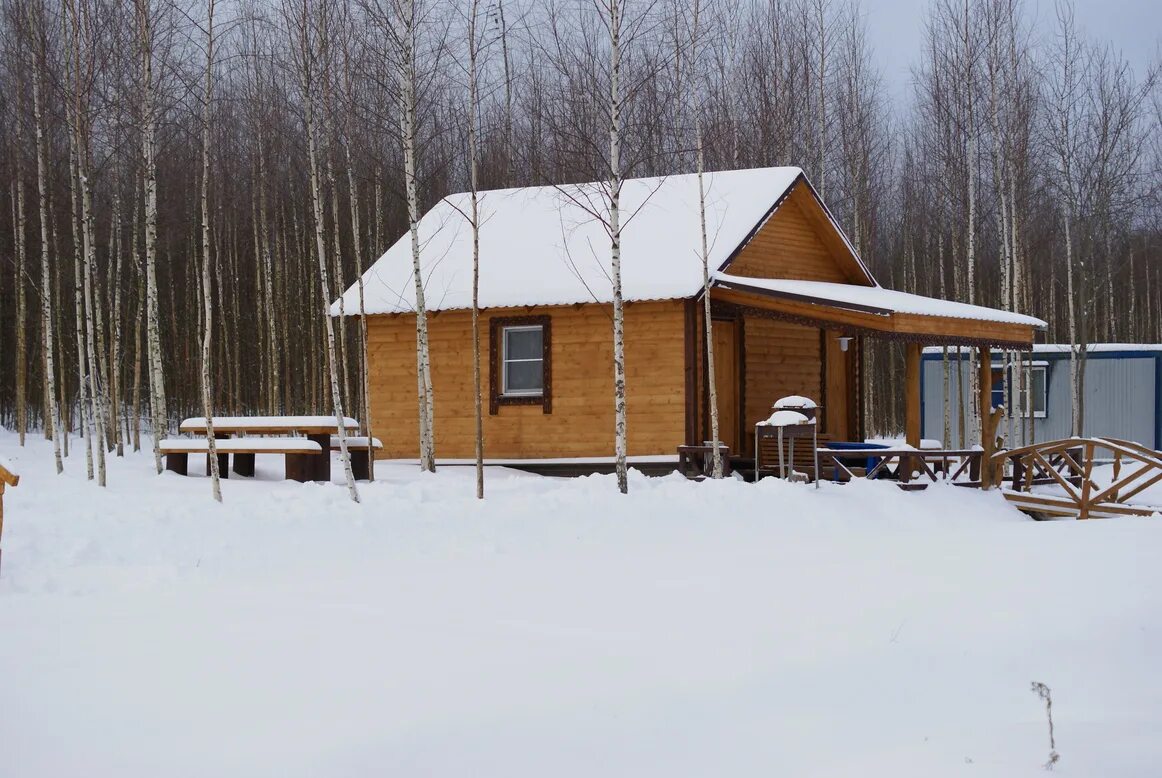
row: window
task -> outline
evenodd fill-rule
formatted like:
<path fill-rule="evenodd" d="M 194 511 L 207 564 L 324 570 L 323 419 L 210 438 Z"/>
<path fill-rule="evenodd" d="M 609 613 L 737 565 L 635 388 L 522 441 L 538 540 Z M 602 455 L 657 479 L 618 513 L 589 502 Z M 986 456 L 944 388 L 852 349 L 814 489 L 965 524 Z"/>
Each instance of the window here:
<path fill-rule="evenodd" d="M 543 394 L 544 387 L 543 376 L 543 327 L 538 325 L 503 327 L 502 355 L 502 394 L 507 397 L 518 396 L 539 396 Z"/>
<path fill-rule="evenodd" d="M 551 324 L 549 316 L 518 316 L 514 317 L 493 317 L 489 322 L 490 368 L 489 372 L 490 414 L 498 414 L 500 405 L 541 405 L 545 414 L 551 413 Z"/>
<path fill-rule="evenodd" d="M 1044 363 L 1033 363 L 1029 368 L 1029 385 L 1025 386 L 1020 398 L 1019 406 L 1023 416 L 1028 417 L 1031 411 L 1033 418 L 1046 418 L 1048 402 L 1048 365 Z M 1011 391 L 1007 385 L 1005 369 L 995 364 L 992 369 L 991 404 L 995 407 L 1003 406 L 1014 411 L 1017 409 L 1006 400 L 1011 394 L 1016 395 L 1020 384 L 1020 379 L 1014 382 Z"/>
<path fill-rule="evenodd" d="M 1047 414 L 1047 393 L 1048 389 L 1047 372 L 1047 365 L 1033 365 L 1030 369 L 1030 375 L 1020 406 L 1024 415 L 1028 417 L 1030 410 L 1035 418 L 1045 418 Z"/>

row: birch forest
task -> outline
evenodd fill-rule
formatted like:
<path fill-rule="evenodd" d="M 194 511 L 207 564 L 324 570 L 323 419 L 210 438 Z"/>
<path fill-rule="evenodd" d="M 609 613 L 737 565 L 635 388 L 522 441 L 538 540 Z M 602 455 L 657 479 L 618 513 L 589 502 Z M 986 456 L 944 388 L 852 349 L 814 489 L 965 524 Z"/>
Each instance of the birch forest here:
<path fill-rule="evenodd" d="M 207 413 L 329 413 L 368 417 L 365 336 L 357 316 L 330 320 L 326 308 L 388 246 L 411 232 L 418 268 L 425 259 L 414 229 L 421 213 L 453 192 L 779 165 L 802 166 L 880 282 L 896 289 L 1030 313 L 1049 322 L 1048 342 L 1162 342 L 1162 96 L 1157 61 L 1131 64 L 1116 48 L 1081 29 L 1068 3 L 1043 8 L 1016 0 L 933 0 L 921 20 L 925 41 L 901 96 L 889 89 L 867 34 L 868 7 L 841 0 L 0 0 L 0 424 L 56 440 L 56 460 L 103 475 L 102 458 L 147 445 L 143 435 Z M 882 342 L 866 353 L 871 433 L 902 430 L 902 351 Z M 432 459 L 433 394 L 422 355 L 417 392 L 424 460 Z M 635 261 L 614 249 L 614 267 Z"/>

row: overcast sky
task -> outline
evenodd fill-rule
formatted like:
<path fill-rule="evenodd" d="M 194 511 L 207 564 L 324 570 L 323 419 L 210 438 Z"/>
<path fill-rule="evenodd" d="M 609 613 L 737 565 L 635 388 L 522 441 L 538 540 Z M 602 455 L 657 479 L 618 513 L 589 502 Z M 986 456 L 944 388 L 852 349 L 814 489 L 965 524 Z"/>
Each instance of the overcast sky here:
<path fill-rule="evenodd" d="M 911 66 L 917 61 L 923 42 L 924 14 L 931 0 L 862 0 L 867 20 L 870 40 L 883 71 L 889 94 L 905 102 L 911 99 Z M 1138 74 L 1150 60 L 1162 39 L 1162 0 L 1075 0 L 1077 24 L 1088 36 L 1110 42 L 1128 58 Z M 1035 34 L 1042 35 L 1050 34 L 1055 21 L 1053 0 L 1028 0 L 1028 8 L 1036 23 Z"/>

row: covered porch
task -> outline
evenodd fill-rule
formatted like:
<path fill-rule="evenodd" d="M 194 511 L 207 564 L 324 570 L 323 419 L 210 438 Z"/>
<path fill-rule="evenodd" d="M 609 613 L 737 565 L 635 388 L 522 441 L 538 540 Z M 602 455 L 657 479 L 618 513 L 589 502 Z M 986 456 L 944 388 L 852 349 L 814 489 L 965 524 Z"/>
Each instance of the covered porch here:
<path fill-rule="evenodd" d="M 1043 321 L 1020 314 L 893 291 L 880 287 L 813 281 L 756 278 L 717 273 L 713 276 L 710 297 L 715 360 L 713 377 L 705 363 L 703 304 L 699 299 L 687 319 L 696 353 L 687 389 L 687 442 L 694 443 L 710 439 L 709 387 L 714 384 L 719 414 L 719 436 L 742 465 L 754 457 L 753 426 L 769 415 L 772 403 L 782 395 L 801 394 L 819 402 L 819 432 L 823 441 L 864 441 L 867 432 L 863 398 L 867 377 L 863 374 L 865 340 L 875 338 L 903 343 L 905 358 L 904 394 L 906 443 L 921 448 L 921 356 L 924 346 L 960 346 L 978 349 L 981 378 L 978 399 L 982 419 L 989 419 L 991 407 L 991 349 L 1029 349 Z"/>

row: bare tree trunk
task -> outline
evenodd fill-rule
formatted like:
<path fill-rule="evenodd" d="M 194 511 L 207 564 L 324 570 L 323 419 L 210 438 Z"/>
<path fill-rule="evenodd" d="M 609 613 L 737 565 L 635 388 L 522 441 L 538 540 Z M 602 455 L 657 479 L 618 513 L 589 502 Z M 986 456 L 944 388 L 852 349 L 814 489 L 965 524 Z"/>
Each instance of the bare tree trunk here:
<path fill-rule="evenodd" d="M 160 329 L 157 275 L 157 231 L 158 215 L 157 192 L 157 169 L 155 157 L 156 115 L 153 75 L 154 20 L 149 0 L 135 0 L 138 51 L 141 70 L 141 121 L 142 163 L 144 174 L 144 214 L 145 226 L 144 241 L 146 288 L 146 334 L 152 434 L 155 465 L 157 473 L 163 472 L 159 442 L 168 428 L 168 419 Z"/>
<path fill-rule="evenodd" d="M 405 186 L 412 254 L 415 290 L 417 341 L 417 379 L 419 415 L 420 468 L 431 473 L 435 471 L 434 394 L 431 377 L 427 314 L 421 265 L 421 250 L 418 227 L 420 217 L 416 165 L 416 103 L 415 46 L 416 24 L 414 0 L 403 0 L 400 38 L 402 42 L 398 75 L 401 98 L 400 120 L 403 149 Z"/>
<path fill-rule="evenodd" d="M 624 494 L 628 493 L 627 450 L 626 375 L 624 357 L 624 314 L 621 281 L 621 231 L 620 198 L 622 183 L 621 158 L 621 121 L 622 99 L 620 78 L 622 61 L 621 44 L 621 28 L 623 13 L 619 0 L 608 0 L 611 74 L 610 84 L 609 125 L 610 178 L 609 183 L 609 227 L 611 239 L 611 257 L 613 312 L 613 341 L 616 474 L 619 491 Z"/>
<path fill-rule="evenodd" d="M 1070 345 L 1070 376 L 1072 425 L 1071 436 L 1081 437 L 1080 392 L 1080 379 L 1078 346 L 1079 340 L 1076 310 L 1079 303 L 1075 295 L 1075 276 L 1074 249 L 1072 237 L 1071 220 L 1072 209 L 1067 204 L 1063 214 L 1065 246 L 1066 250 L 1068 326 Z"/>
<path fill-rule="evenodd" d="M 694 104 L 691 109 L 694 130 L 696 173 L 699 191 L 700 253 L 702 264 L 703 286 L 702 290 L 705 351 L 707 374 L 711 378 L 707 382 L 708 404 L 710 419 L 712 455 L 712 478 L 719 479 L 723 477 L 723 465 L 719 442 L 720 436 L 715 373 L 715 359 L 713 339 L 713 326 L 710 295 L 709 260 L 709 245 L 706 213 L 705 166 L 701 98 L 701 64 L 699 55 L 701 11 L 701 0 L 693 0 L 690 62 L 692 78 L 690 83 L 683 85 L 688 93 L 694 95 Z M 820 158 L 820 169 L 822 178 L 822 152 Z"/>
<path fill-rule="evenodd" d="M 504 145 L 504 180 L 506 185 L 510 185 L 513 165 L 513 119 L 512 80 L 508 39 L 508 32 L 504 12 L 504 5 L 503 0 L 497 0 L 497 13 L 501 46 L 504 86 L 505 91 L 503 139 Z M 474 8 L 477 0 L 472 0 Z"/>
<path fill-rule="evenodd" d="M 119 420 L 121 415 L 121 387 L 120 383 L 122 286 L 121 280 L 123 261 L 121 236 L 120 209 L 120 197 L 115 195 L 114 200 L 112 222 L 111 251 L 113 255 L 112 307 L 111 316 L 109 358 L 109 419 L 113 432 L 113 441 L 118 458 L 124 455 L 123 441 Z"/>
<path fill-rule="evenodd" d="M 201 379 L 203 414 L 205 418 L 208 447 L 208 461 L 212 483 L 213 498 L 218 502 L 222 503 L 219 466 L 213 420 L 213 391 L 211 381 L 211 364 L 213 340 L 213 290 L 211 282 L 213 259 L 209 203 L 211 143 L 211 116 L 213 92 L 214 20 L 215 0 L 207 0 L 206 54 L 202 111 L 201 206 L 202 228 L 201 233 L 202 255 L 201 282 L 203 305 L 203 333 L 201 359 Z"/>
<path fill-rule="evenodd" d="M 472 233 L 473 251 L 472 308 L 472 344 L 473 362 L 476 492 L 477 499 L 484 499 L 484 448 L 480 340 L 480 327 L 479 292 L 480 228 L 478 198 L 478 157 L 477 124 L 478 91 L 477 58 L 477 22 L 478 0 L 471 0 L 468 20 L 469 86 L 467 127 L 470 187 L 470 217 Z M 511 94 L 508 77 L 507 45 L 502 31 L 506 85 L 506 106 L 505 129 L 506 156 L 510 151 L 511 114 L 509 115 Z"/>
<path fill-rule="evenodd" d="M 41 312 L 44 356 L 45 386 L 52 422 L 55 466 L 58 474 L 63 472 L 61 437 L 67 437 L 57 396 L 57 383 L 55 363 L 55 350 L 53 298 L 54 283 L 50 271 L 49 212 L 47 176 L 48 168 L 45 134 L 43 101 L 41 86 L 44 75 L 43 48 L 38 53 L 38 71 L 33 78 L 33 97 L 36 143 L 38 192 L 41 248 L 41 269 L 42 297 Z"/>
<path fill-rule="evenodd" d="M 18 140 L 16 153 L 17 163 L 17 173 L 13 183 L 14 195 L 14 238 L 16 259 L 15 278 L 16 304 L 15 316 L 16 320 L 16 405 L 18 441 L 20 446 L 24 446 L 27 424 L 27 331 L 26 288 L 26 254 L 25 243 L 26 223 L 23 172 L 20 163 L 23 152 Z"/>
<path fill-rule="evenodd" d="M 318 159 L 314 85 L 316 52 L 311 36 L 311 23 L 308 10 L 303 4 L 300 33 L 301 76 L 302 80 L 309 162 L 309 173 L 317 259 L 317 266 L 324 316 L 322 322 L 325 332 L 332 404 L 336 420 L 341 460 L 343 464 L 349 495 L 352 501 L 358 503 L 359 499 L 347 445 L 346 427 L 339 381 L 335 339 L 330 313 L 331 292 L 328 279 L 327 260 L 320 175 Z"/>

